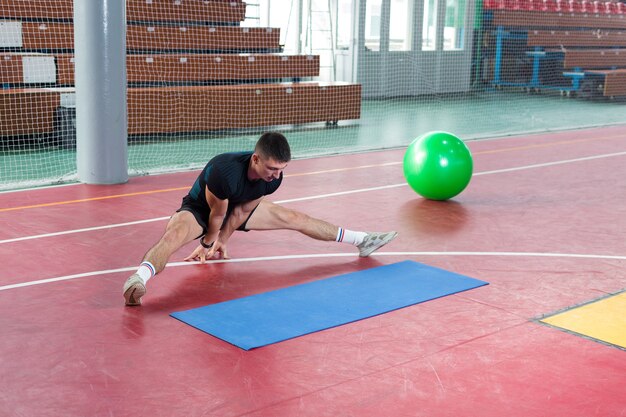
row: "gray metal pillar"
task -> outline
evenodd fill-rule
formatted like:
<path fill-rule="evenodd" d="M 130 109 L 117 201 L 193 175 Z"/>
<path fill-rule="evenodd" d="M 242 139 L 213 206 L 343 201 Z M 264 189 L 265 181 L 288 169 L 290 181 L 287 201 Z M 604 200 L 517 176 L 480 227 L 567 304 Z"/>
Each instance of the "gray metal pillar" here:
<path fill-rule="evenodd" d="M 106 184 L 125 183 L 128 179 L 127 144 L 126 66 L 126 25 L 125 0 L 74 0 L 75 83 L 76 91 L 77 163 L 78 176 L 80 181 L 91 184 Z"/>

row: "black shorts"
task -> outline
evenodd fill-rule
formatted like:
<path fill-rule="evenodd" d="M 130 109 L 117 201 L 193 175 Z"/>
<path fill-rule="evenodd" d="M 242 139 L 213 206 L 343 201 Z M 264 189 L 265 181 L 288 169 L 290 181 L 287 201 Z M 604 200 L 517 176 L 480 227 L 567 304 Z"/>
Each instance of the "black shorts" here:
<path fill-rule="evenodd" d="M 175 212 L 186 211 L 192 213 L 197 222 L 202 227 L 203 233 L 196 238 L 199 238 L 203 236 L 208 232 L 208 221 L 210 213 L 210 208 L 206 205 L 200 204 L 199 202 L 188 195 L 186 195 L 182 200 L 181 207 Z M 239 226 L 237 230 L 242 231 L 250 231 L 246 227 L 248 221 L 256 209 L 256 206 L 251 212 L 247 219 Z M 223 227 L 236 205 L 229 203 L 225 217 L 222 226 Z"/>

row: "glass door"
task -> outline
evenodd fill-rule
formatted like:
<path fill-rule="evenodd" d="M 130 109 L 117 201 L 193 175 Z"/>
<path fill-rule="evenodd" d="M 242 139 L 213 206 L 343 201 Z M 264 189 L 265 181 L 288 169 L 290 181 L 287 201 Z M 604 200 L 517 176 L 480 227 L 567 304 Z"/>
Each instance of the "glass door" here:
<path fill-rule="evenodd" d="M 358 38 L 356 81 L 363 85 L 363 96 L 367 98 L 396 97 L 464 91 L 469 90 L 471 77 L 471 52 L 472 32 L 466 30 L 473 18 L 473 0 L 360 0 L 358 7 Z"/>

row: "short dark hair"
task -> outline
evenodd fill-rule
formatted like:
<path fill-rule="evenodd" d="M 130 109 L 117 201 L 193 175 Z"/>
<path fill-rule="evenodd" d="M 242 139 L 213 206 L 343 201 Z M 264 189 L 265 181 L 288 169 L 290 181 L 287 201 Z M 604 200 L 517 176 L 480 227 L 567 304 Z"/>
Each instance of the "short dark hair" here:
<path fill-rule="evenodd" d="M 285 136 L 277 132 L 265 132 L 257 142 L 255 148 L 255 153 L 266 159 L 271 158 L 278 162 L 283 163 L 289 162 L 291 159 L 291 154 L 290 147 Z"/>

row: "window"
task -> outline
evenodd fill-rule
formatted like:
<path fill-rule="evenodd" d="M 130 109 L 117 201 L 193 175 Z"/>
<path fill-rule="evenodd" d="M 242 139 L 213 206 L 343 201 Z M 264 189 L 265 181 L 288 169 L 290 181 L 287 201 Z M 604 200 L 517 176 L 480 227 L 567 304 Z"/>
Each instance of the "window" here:
<path fill-rule="evenodd" d="M 389 51 L 408 51 L 412 49 L 412 25 L 413 7 L 414 1 L 406 0 L 391 0 L 390 9 L 390 18 Z"/>
<path fill-rule="evenodd" d="M 338 0 L 337 11 L 337 49 L 347 49 L 351 46 L 352 38 L 352 0 Z"/>
<path fill-rule="evenodd" d="M 365 48 L 372 51 L 380 51 L 380 40 L 381 18 L 381 6 L 382 0 L 367 0 L 366 6 L 365 23 Z"/>
<path fill-rule="evenodd" d="M 424 0 L 423 28 L 422 35 L 422 50 L 435 50 L 436 48 L 437 13 L 437 0 Z"/>
<path fill-rule="evenodd" d="M 464 46 L 465 22 L 466 0 L 446 0 L 446 10 L 444 30 L 444 39 L 443 50 L 462 50 Z"/>

